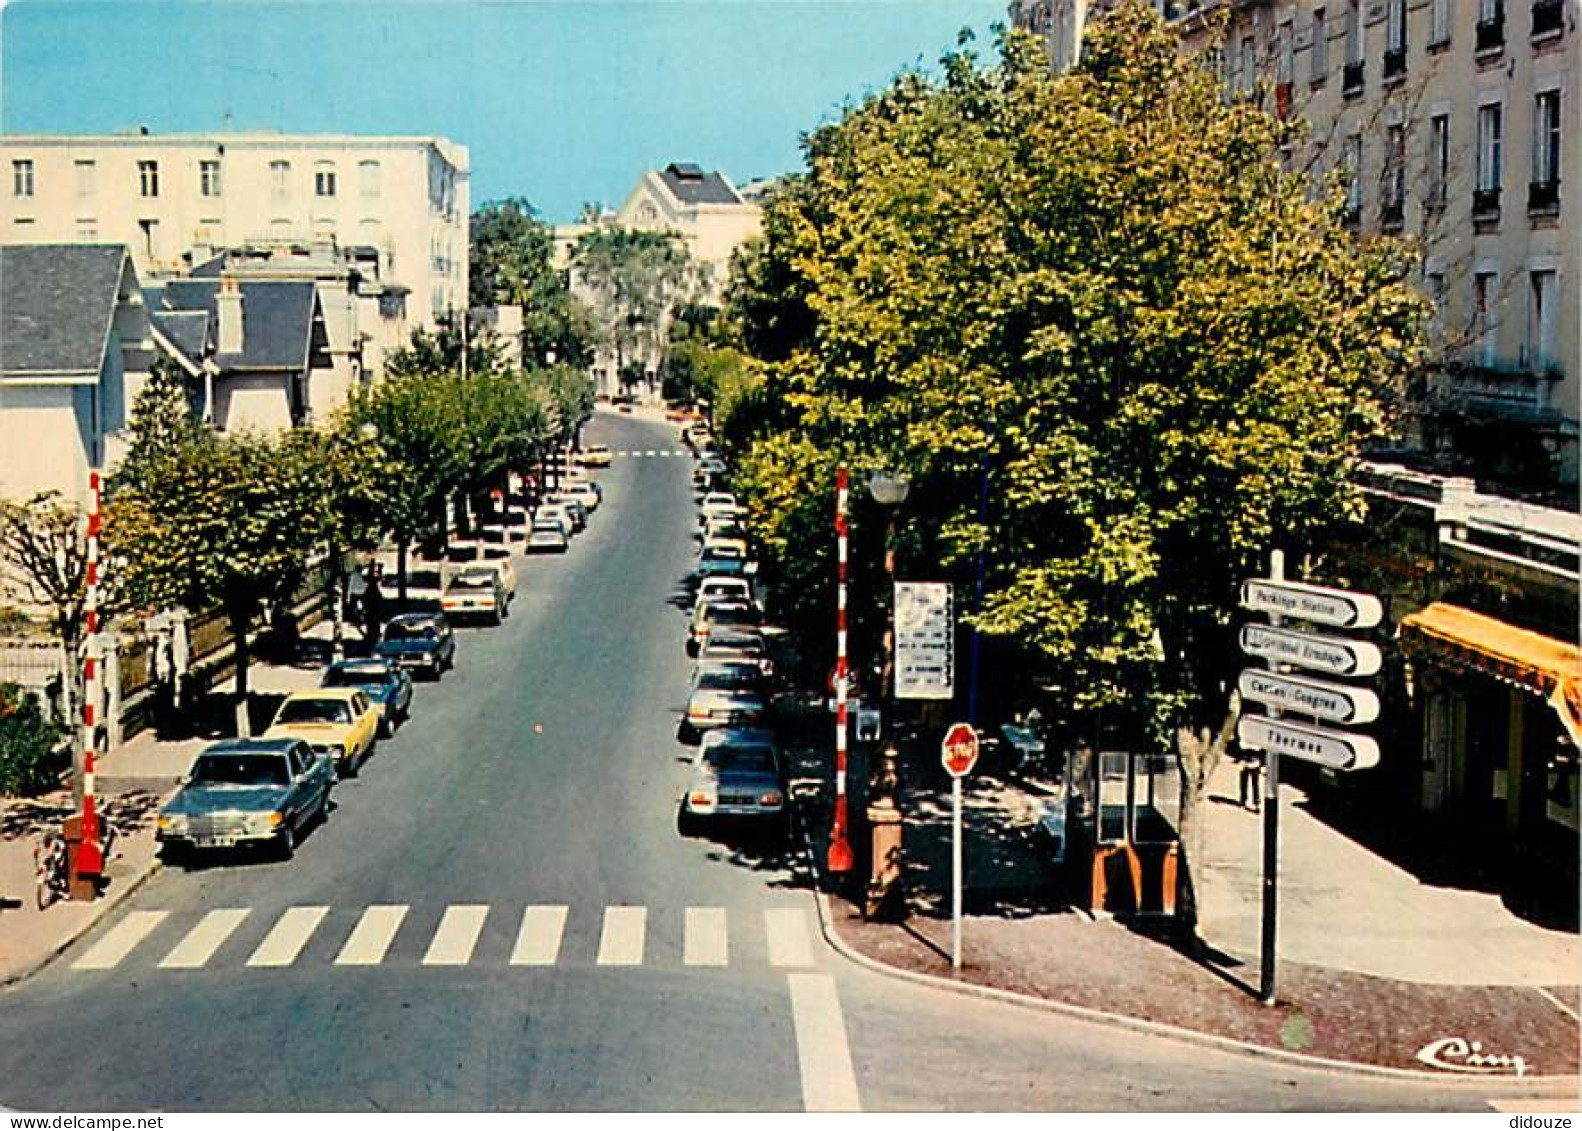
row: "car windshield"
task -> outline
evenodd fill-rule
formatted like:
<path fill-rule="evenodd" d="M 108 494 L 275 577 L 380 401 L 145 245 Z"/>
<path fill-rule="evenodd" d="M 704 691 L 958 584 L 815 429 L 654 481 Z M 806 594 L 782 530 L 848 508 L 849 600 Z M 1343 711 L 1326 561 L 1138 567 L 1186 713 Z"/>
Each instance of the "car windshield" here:
<path fill-rule="evenodd" d="M 749 607 L 713 607 L 706 618 L 714 625 L 756 625 L 759 621 L 759 616 L 756 610 Z"/>
<path fill-rule="evenodd" d="M 194 764 L 191 774 L 191 785 L 227 785 L 250 786 L 283 785 L 290 781 L 285 758 L 275 754 L 227 754 L 201 755 Z"/>
<path fill-rule="evenodd" d="M 709 690 L 743 690 L 750 689 L 757 679 L 757 673 L 744 668 L 738 669 L 733 668 L 702 671 L 697 678 L 697 688 Z"/>
<path fill-rule="evenodd" d="M 393 672 L 387 667 L 361 667 L 357 668 L 332 668 L 325 674 L 323 685 L 327 687 L 355 687 L 390 684 L 395 678 Z"/>
<path fill-rule="evenodd" d="M 764 646 L 761 637 L 752 634 L 731 632 L 719 632 L 711 634 L 709 642 L 710 647 L 757 654 L 762 651 Z"/>
<path fill-rule="evenodd" d="M 775 765 L 772 751 L 769 747 L 723 744 L 711 748 L 704 753 L 705 764 L 718 771 L 733 771 L 747 773 L 775 773 Z"/>
<path fill-rule="evenodd" d="M 433 625 L 427 622 L 405 623 L 397 621 L 389 623 L 385 631 L 385 639 L 395 641 L 409 640 L 413 641 L 432 640 L 435 636 L 435 631 Z"/>
<path fill-rule="evenodd" d="M 460 574 L 452 582 L 452 588 L 489 588 L 494 584 L 495 576 L 492 571 L 486 572 L 479 571 Z"/>
<path fill-rule="evenodd" d="M 345 724 L 351 722 L 350 704 L 341 699 L 321 699 L 303 698 L 288 700 L 281 708 L 275 720 L 276 724 L 315 723 Z"/>
<path fill-rule="evenodd" d="M 729 545 L 712 545 L 706 549 L 702 560 L 709 561 L 722 561 L 726 560 L 739 561 L 744 555 L 740 547 Z"/>

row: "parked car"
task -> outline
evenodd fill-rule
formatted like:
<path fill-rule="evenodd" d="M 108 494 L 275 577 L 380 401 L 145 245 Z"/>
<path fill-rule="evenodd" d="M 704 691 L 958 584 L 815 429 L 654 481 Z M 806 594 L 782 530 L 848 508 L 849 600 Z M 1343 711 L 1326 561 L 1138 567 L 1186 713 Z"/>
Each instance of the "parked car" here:
<path fill-rule="evenodd" d="M 440 608 L 445 582 L 445 571 L 440 563 L 427 564 L 421 563 L 408 568 L 405 607 L 403 611 L 432 611 Z M 390 570 L 385 580 L 386 591 L 393 597 L 399 597 L 398 579 L 395 570 Z"/>
<path fill-rule="evenodd" d="M 698 587 L 694 603 L 694 613 L 698 606 L 711 600 L 729 598 L 752 601 L 751 583 L 744 577 L 715 576 L 703 579 Z"/>
<path fill-rule="evenodd" d="M 752 602 L 734 598 L 723 598 L 697 604 L 689 628 L 688 653 L 695 656 L 715 628 L 737 629 L 758 628 L 762 623 L 762 614 Z"/>
<path fill-rule="evenodd" d="M 294 854 L 300 833 L 312 822 L 327 817 L 335 776 L 331 756 L 314 752 L 306 742 L 296 738 L 227 740 L 206 747 L 195 760 L 176 795 L 159 811 L 155 837 L 167 853 L 248 845 L 272 845 L 283 858 Z"/>
<path fill-rule="evenodd" d="M 590 445 L 582 451 L 580 461 L 583 466 L 589 468 L 604 468 L 612 465 L 612 454 L 609 446 L 602 445 Z"/>
<path fill-rule="evenodd" d="M 571 518 L 573 533 L 580 532 L 586 528 L 588 513 L 587 509 L 580 499 L 564 491 L 559 491 L 548 496 L 546 502 L 550 505 L 561 509 Z"/>
<path fill-rule="evenodd" d="M 694 742 L 702 732 L 719 727 L 756 724 L 762 721 L 768 709 L 768 700 L 762 689 L 762 673 L 750 672 L 747 663 L 701 664 L 693 678 L 678 736 L 682 742 Z"/>
<path fill-rule="evenodd" d="M 711 631 L 708 639 L 700 648 L 697 659 L 700 667 L 707 663 L 724 660 L 740 660 L 755 663 L 766 678 L 773 674 L 773 664 L 763 635 L 755 630 L 732 628 L 721 628 Z"/>
<path fill-rule="evenodd" d="M 381 725 L 382 710 L 359 688 L 323 688 L 316 690 L 290 693 L 282 702 L 263 738 L 299 739 L 308 743 L 316 754 L 328 754 L 334 758 L 339 772 L 345 776 L 352 776 L 374 750 Z"/>
<path fill-rule="evenodd" d="M 508 545 L 525 543 L 531 524 L 531 516 L 524 510 L 512 508 L 495 514 L 485 519 L 478 527 L 479 539 L 487 545 Z"/>
<path fill-rule="evenodd" d="M 381 709 L 381 736 L 389 737 L 409 715 L 412 697 L 412 680 L 405 670 L 384 658 L 340 660 L 326 669 L 321 678 L 321 686 L 328 688 L 359 688 Z"/>
<path fill-rule="evenodd" d="M 511 552 L 507 547 L 479 540 L 453 542 L 451 548 L 454 553 L 453 562 L 461 564 L 465 568 L 471 566 L 483 566 L 495 571 L 509 598 L 515 595 L 517 578 L 511 559 Z M 447 583 L 446 592 L 451 588 Z"/>
<path fill-rule="evenodd" d="M 411 671 L 427 674 L 438 680 L 446 669 L 454 667 L 456 646 L 451 626 L 442 612 L 405 614 L 393 619 L 386 627 L 384 635 L 376 649 L 377 654 Z"/>
<path fill-rule="evenodd" d="M 584 480 L 578 480 L 566 484 L 562 493 L 578 502 L 590 513 L 596 511 L 602 501 L 602 494 L 592 482 Z"/>
<path fill-rule="evenodd" d="M 785 763 L 772 735 L 765 729 L 731 728 L 717 731 L 704 737 L 694 758 L 692 779 L 681 800 L 677 823 L 683 835 L 692 835 L 702 822 L 735 819 L 763 826 L 779 837 L 789 831 L 787 797 L 789 792 Z"/>
<path fill-rule="evenodd" d="M 746 577 L 750 572 L 749 563 L 738 547 L 706 547 L 700 556 L 696 572 L 701 579 L 718 576 L 729 576 Z"/>
<path fill-rule="evenodd" d="M 530 553 L 564 553 L 568 548 L 568 540 L 560 524 L 552 521 L 536 521 L 531 531 L 526 549 Z"/>
<path fill-rule="evenodd" d="M 493 563 L 480 563 L 462 567 L 451 580 L 441 604 L 447 617 L 453 620 L 476 617 L 497 625 L 508 615 L 510 595 Z"/>
<path fill-rule="evenodd" d="M 547 503 L 540 506 L 535 513 L 534 524 L 535 530 L 544 524 L 555 524 L 568 541 L 574 532 L 575 526 L 572 517 L 564 507 Z"/>

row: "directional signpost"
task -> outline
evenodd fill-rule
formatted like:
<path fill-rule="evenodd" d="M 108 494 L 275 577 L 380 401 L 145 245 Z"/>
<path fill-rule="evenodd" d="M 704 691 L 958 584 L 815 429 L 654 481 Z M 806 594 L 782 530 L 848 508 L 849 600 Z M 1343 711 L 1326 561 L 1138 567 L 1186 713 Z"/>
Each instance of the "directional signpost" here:
<path fill-rule="evenodd" d="M 1242 651 L 1265 662 L 1266 668 L 1245 668 L 1237 680 L 1242 700 L 1266 707 L 1266 715 L 1245 715 L 1238 721 L 1237 738 L 1243 749 L 1264 751 L 1266 772 L 1263 868 L 1263 917 L 1260 996 L 1266 1005 L 1275 1001 L 1279 791 L 1280 757 L 1286 754 L 1339 772 L 1366 769 L 1378 765 L 1380 750 L 1374 738 L 1319 724 L 1364 725 L 1379 718 L 1381 700 L 1373 690 L 1330 681 L 1334 678 L 1365 678 L 1380 672 L 1384 655 L 1375 643 L 1325 633 L 1284 628 L 1287 618 L 1330 629 L 1367 630 L 1381 624 L 1384 605 L 1373 595 L 1285 580 L 1282 552 L 1271 553 L 1270 577 L 1249 579 L 1241 585 L 1240 606 L 1268 616 L 1269 624 L 1246 624 L 1239 635 Z M 1292 666 L 1332 678 L 1327 680 L 1289 672 Z M 1287 720 L 1285 711 L 1309 717 L 1313 722 Z"/>
<path fill-rule="evenodd" d="M 962 846 L 962 778 L 973 769 L 979 754 L 979 738 L 974 728 L 966 723 L 956 723 L 949 728 L 942 743 L 942 764 L 952 780 L 953 820 L 953 871 L 952 894 L 953 919 L 952 936 L 952 968 L 958 971 L 962 965 L 962 899 L 963 877 Z"/>
<path fill-rule="evenodd" d="M 951 586 L 946 583 L 918 582 L 896 582 L 894 596 L 896 644 L 894 682 L 894 694 L 897 699 L 951 699 L 954 694 L 954 637 L 955 629 Z"/>

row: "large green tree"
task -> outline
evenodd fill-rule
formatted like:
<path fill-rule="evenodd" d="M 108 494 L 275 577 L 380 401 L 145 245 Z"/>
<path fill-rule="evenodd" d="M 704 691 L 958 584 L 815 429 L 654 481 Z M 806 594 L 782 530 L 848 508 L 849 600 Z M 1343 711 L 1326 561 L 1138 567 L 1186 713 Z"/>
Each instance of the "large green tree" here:
<path fill-rule="evenodd" d="M 1236 582 L 1260 569 L 1270 547 L 1302 548 L 1360 506 L 1350 479 L 1363 445 L 1383 428 L 1396 386 L 1416 354 L 1422 305 L 1407 285 L 1409 249 L 1388 239 L 1359 243 L 1343 228 L 1337 195 L 1281 167 L 1286 126 L 1247 102 L 1227 99 L 1217 78 L 1186 58 L 1148 4 L 1127 0 L 1090 30 L 1081 66 L 1055 76 L 1035 40 L 1012 34 L 990 67 L 963 49 L 947 57 L 939 80 L 909 73 L 806 140 L 807 168 L 769 204 L 762 255 L 748 265 L 744 335 L 774 356 L 758 440 L 742 465 L 758 528 L 790 581 L 811 586 L 827 577 L 823 511 L 836 454 L 860 466 L 901 466 L 920 484 L 906 513 L 911 550 L 964 582 L 982 557 L 986 599 L 973 620 L 1033 658 L 1055 713 L 1074 733 L 1116 728 L 1137 743 L 1175 749 L 1184 782 L 1183 836 L 1190 864 L 1197 859 L 1198 802 L 1234 727 Z"/>
<path fill-rule="evenodd" d="M 647 367 L 663 370 L 670 317 L 675 308 L 688 302 L 698 289 L 699 271 L 679 238 L 671 233 L 625 228 L 610 224 L 600 224 L 580 237 L 573 252 L 574 265 L 582 283 L 592 295 L 592 306 L 602 339 L 614 350 L 617 371 L 622 382 L 629 385 Z"/>
<path fill-rule="evenodd" d="M 587 365 L 597 332 L 590 310 L 570 295 L 564 272 L 555 266 L 553 233 L 525 198 L 510 198 L 485 204 L 472 214 L 470 229 L 470 302 L 473 307 L 516 305 L 523 309 L 523 356 L 540 362 L 552 353 L 563 363 Z"/>

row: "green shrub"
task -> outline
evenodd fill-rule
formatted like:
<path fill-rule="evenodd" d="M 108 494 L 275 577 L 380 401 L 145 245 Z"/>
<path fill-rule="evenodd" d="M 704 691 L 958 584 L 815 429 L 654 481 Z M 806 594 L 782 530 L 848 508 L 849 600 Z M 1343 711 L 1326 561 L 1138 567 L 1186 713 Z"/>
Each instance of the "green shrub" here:
<path fill-rule="evenodd" d="M 0 685 L 0 795 L 16 795 L 40 792 L 53 784 L 55 765 L 53 753 L 62 733 L 49 721 L 36 696 L 13 684 Z"/>

